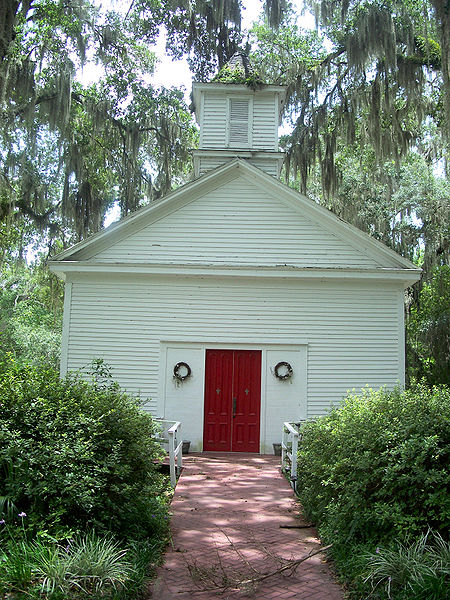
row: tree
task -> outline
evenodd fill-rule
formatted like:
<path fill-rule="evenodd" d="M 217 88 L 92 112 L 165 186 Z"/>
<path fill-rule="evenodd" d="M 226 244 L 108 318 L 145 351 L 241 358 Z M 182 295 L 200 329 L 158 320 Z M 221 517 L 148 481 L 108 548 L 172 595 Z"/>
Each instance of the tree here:
<path fill-rule="evenodd" d="M 243 7 L 241 0 L 222 0 L 218 2 L 211 2 L 207 0 L 177 0 L 169 4 L 171 8 L 167 13 L 165 23 L 168 33 L 168 50 L 177 58 L 187 54 L 189 65 L 196 78 L 201 81 L 205 81 L 216 73 L 239 48 L 242 42 L 241 25 L 241 15 Z"/>
<path fill-rule="evenodd" d="M 419 378 L 424 377 L 430 385 L 441 383 L 450 384 L 450 268 L 447 264 L 435 269 L 431 278 L 424 284 L 417 301 L 411 309 L 407 325 L 407 341 L 408 360 L 410 367 L 410 375 Z"/>
<path fill-rule="evenodd" d="M 2 220 L 11 220 L 11 215 L 33 219 L 38 230 L 52 236 L 74 228 L 78 239 L 100 228 L 105 211 L 116 201 L 120 202 L 123 214 L 167 191 L 187 174 L 189 162 L 188 149 L 194 144 L 196 131 L 181 92 L 174 90 L 158 90 L 148 84 L 146 78 L 154 71 L 155 57 L 148 47 L 155 39 L 165 14 L 163 3 L 149 0 L 130 7 L 126 14 L 110 11 L 103 15 L 91 0 L 30 0 L 23 2 L 8 0 L 2 6 L 3 14 L 0 49 L 0 100 L 2 133 L 0 137 L 0 202 Z M 76 81 L 76 75 L 88 58 L 90 62 L 102 65 L 102 75 L 97 83 L 85 87 Z M 147 7 L 145 28 L 140 11 L 144 3 Z"/>
<path fill-rule="evenodd" d="M 0 355 L 5 356 L 8 352 L 15 357 L 18 363 L 37 364 L 43 362 L 56 368 L 59 360 L 61 337 L 62 311 L 62 282 L 46 268 L 45 263 L 28 269 L 25 265 L 13 268 L 7 266 L 3 267 L 0 277 Z"/>
<path fill-rule="evenodd" d="M 392 158 L 398 163 L 420 136 L 424 122 L 435 121 L 444 140 L 448 140 L 448 125 L 443 107 L 450 93 L 447 79 L 443 78 L 444 48 L 438 41 L 448 26 L 443 23 L 444 13 L 423 0 L 397 1 L 367 0 L 363 2 L 355 1 L 325 0 L 320 3 L 306 0 L 305 7 L 315 10 L 319 31 L 326 37 L 332 48 L 325 54 L 310 53 L 309 60 L 299 64 L 295 38 L 299 36 L 293 27 L 291 15 L 286 15 L 284 22 L 277 31 L 261 28 L 259 38 L 269 42 L 269 57 L 266 61 L 276 65 L 279 50 L 288 43 L 293 50 L 291 60 L 275 73 L 271 68 L 274 83 L 282 83 L 288 86 L 287 112 L 295 115 L 295 127 L 286 148 L 288 172 L 302 172 L 302 191 L 306 191 L 308 174 L 316 160 L 322 165 L 323 195 L 333 196 L 341 174 L 334 158 L 339 137 L 351 144 L 357 142 L 361 148 L 372 146 L 379 162 Z"/>

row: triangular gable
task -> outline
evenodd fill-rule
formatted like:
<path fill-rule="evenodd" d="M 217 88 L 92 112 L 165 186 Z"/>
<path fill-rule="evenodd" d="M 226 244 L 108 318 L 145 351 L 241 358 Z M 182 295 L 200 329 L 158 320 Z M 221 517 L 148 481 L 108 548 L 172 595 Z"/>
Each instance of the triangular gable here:
<path fill-rule="evenodd" d="M 250 265 L 271 267 L 377 269 L 417 269 L 414 265 L 358 229 L 344 222 L 332 213 L 244 161 L 236 159 L 173 192 L 163 200 L 142 209 L 127 218 L 61 254 L 55 259 L 61 261 L 81 261 L 105 263 L 199 264 L 218 265 Z"/>

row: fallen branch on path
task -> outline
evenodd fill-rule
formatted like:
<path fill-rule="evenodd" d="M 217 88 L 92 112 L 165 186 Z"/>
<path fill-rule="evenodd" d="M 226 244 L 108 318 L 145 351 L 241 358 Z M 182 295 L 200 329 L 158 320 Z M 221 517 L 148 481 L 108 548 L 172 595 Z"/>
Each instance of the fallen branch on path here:
<path fill-rule="evenodd" d="M 275 570 L 268 573 L 259 575 L 248 579 L 236 580 L 232 577 L 226 577 L 227 584 L 223 585 L 217 584 L 212 587 L 204 588 L 200 590 L 184 590 L 183 593 L 187 591 L 194 592 L 203 592 L 217 590 L 223 591 L 228 590 L 238 590 L 243 588 L 252 587 L 269 578 L 287 571 L 291 570 L 291 576 L 295 571 L 299 565 L 313 557 L 330 549 L 333 544 L 329 544 L 316 550 L 312 551 L 306 556 L 296 560 L 290 560 L 283 566 Z M 190 571 L 192 575 L 192 565 L 190 565 Z M 223 564 L 220 569 L 224 572 Z M 252 568 L 253 571 L 257 572 L 253 567 Z"/>
<path fill-rule="evenodd" d="M 294 572 L 300 564 L 311 558 L 316 555 L 321 553 L 331 548 L 333 544 L 331 544 L 314 551 L 310 552 L 307 556 L 297 560 L 291 561 L 286 565 L 274 571 L 256 578 L 241 582 L 243 586 L 244 585 L 252 583 L 257 583 L 275 575 L 279 574 L 287 570 L 292 569 L 292 572 Z"/>

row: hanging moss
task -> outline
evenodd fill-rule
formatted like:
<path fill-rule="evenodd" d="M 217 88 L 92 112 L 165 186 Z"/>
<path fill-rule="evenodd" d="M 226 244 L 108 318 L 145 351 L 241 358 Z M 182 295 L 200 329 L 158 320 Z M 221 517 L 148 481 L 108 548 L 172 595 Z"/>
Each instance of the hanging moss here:
<path fill-rule="evenodd" d="M 334 135 L 347 140 L 349 144 L 359 143 L 362 153 L 366 147 L 373 146 L 378 164 L 392 158 L 398 167 L 401 159 L 417 140 L 427 115 L 434 114 L 445 142 L 446 136 L 444 109 L 431 94 L 431 69 L 444 72 L 442 47 L 433 39 L 436 35 L 431 13 L 415 13 L 411 6 L 398 0 L 389 5 L 381 2 L 350 3 L 343 0 L 323 0 L 319 3 L 307 0 L 307 6 L 315 7 L 319 25 L 326 27 L 336 45 L 324 59 L 303 69 L 296 68 L 292 74 L 287 68 L 282 72 L 288 85 L 285 107 L 298 115 L 292 137 L 286 149 L 287 154 L 286 171 L 296 176 L 297 171 L 302 172 L 302 188 L 306 189 L 306 178 L 317 162 L 321 167 L 324 198 L 331 198 L 337 189 L 339 170 L 335 164 L 332 140 Z"/>

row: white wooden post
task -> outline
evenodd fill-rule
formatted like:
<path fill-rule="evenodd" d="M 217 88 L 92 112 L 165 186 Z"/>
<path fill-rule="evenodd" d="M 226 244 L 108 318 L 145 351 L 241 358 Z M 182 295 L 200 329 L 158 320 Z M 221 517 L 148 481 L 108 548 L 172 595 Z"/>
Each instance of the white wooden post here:
<path fill-rule="evenodd" d="M 296 491 L 297 473 L 297 463 L 298 445 L 299 435 L 298 431 L 294 430 L 292 434 L 292 443 L 291 466 L 291 484 L 295 492 Z"/>
<path fill-rule="evenodd" d="M 172 487 L 176 486 L 175 458 L 175 432 L 172 427 L 168 430 L 169 442 L 169 455 L 170 477 Z"/>
<path fill-rule="evenodd" d="M 182 466 L 182 450 L 183 442 L 181 432 L 181 422 L 177 422 L 179 423 L 178 427 L 179 437 L 178 445 L 177 460 L 177 468 L 178 476 L 181 472 Z"/>
<path fill-rule="evenodd" d="M 300 433 L 299 431 L 300 427 L 300 423 L 283 422 L 282 439 L 282 457 L 281 462 L 283 471 L 289 475 L 291 485 L 296 492 L 297 472 L 297 460 L 298 448 Z"/>
<path fill-rule="evenodd" d="M 168 430 L 169 446 L 169 452 L 170 474 L 171 485 L 175 488 L 177 480 L 177 474 L 181 473 L 182 463 L 182 440 L 178 438 L 178 433 L 181 429 L 181 422 L 177 422 Z"/>

